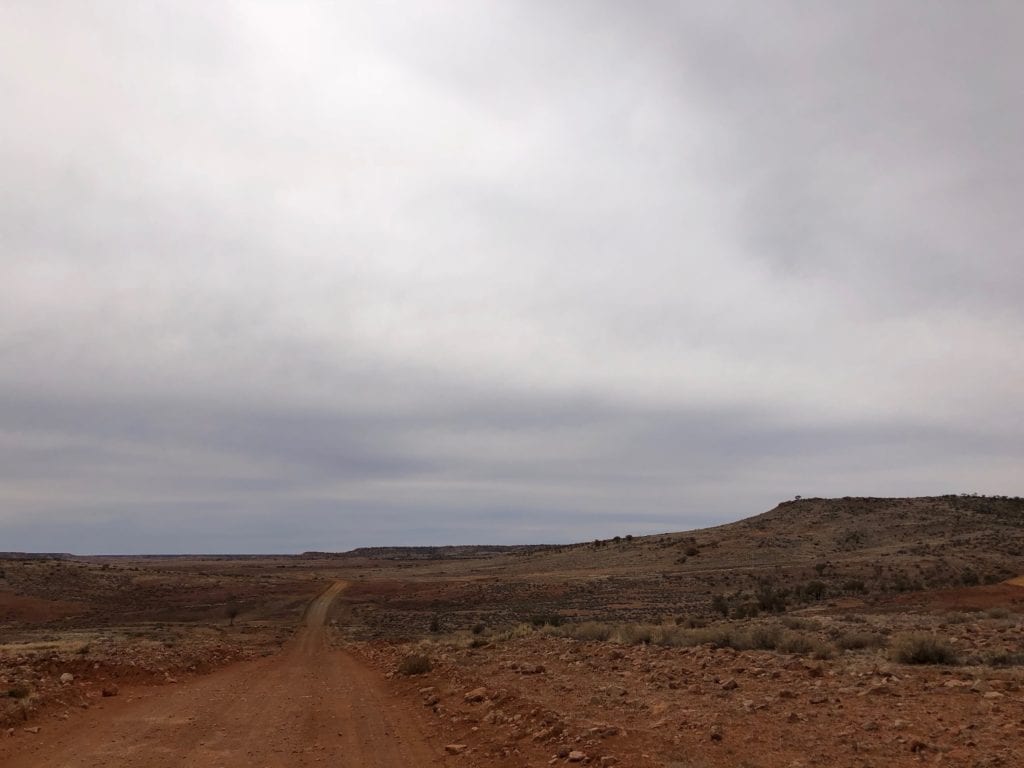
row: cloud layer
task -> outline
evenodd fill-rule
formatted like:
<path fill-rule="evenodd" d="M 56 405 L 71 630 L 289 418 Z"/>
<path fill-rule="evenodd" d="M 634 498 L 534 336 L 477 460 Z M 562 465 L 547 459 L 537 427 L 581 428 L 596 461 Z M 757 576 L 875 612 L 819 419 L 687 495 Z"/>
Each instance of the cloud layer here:
<path fill-rule="evenodd" d="M 1024 352 L 1022 238 L 1024 14 L 1017 3 L 700 4 L 520 3 L 502 7 L 457 2 L 420 10 L 408 4 L 222 3 L 125 6 L 52 2 L 0 7 L 0 296 L 0 550 L 141 551 L 289 551 L 390 543 L 561 541 L 691 527 L 754 514 L 793 494 L 1022 493 Z"/>

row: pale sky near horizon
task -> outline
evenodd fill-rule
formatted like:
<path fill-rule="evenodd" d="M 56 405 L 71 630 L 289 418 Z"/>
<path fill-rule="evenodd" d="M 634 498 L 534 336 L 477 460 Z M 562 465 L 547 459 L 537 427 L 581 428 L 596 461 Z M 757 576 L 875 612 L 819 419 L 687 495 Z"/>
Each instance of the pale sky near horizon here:
<path fill-rule="evenodd" d="M 0 7 L 0 549 L 76 552 L 282 552 L 389 544 L 560 542 L 691 528 L 754 515 L 791 496 L 1024 494 L 1024 6 L 1016 2 L 381 2 L 10 2 Z"/>

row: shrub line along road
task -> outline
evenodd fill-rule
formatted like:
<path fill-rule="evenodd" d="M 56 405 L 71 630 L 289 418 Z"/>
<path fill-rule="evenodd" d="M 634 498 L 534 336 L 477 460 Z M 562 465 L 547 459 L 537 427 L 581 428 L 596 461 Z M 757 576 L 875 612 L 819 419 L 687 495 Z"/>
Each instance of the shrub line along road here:
<path fill-rule="evenodd" d="M 170 688 L 149 689 L 144 695 L 108 700 L 67 722 L 41 721 L 38 735 L 21 734 L 0 746 L 0 763 L 7 768 L 130 768 L 205 768 L 326 766 L 361 767 L 443 764 L 442 752 L 428 741 L 428 728 L 421 714 L 411 704 L 395 699 L 384 687 L 380 676 L 345 652 L 328 648 L 324 626 L 331 603 L 347 585 L 338 581 L 310 604 L 302 626 L 283 651 L 275 656 L 239 664 Z"/>

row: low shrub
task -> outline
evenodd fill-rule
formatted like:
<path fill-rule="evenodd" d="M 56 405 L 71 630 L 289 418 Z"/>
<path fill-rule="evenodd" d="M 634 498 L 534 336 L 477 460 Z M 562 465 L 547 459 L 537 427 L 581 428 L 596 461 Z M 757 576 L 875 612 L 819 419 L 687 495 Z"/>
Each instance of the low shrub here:
<path fill-rule="evenodd" d="M 654 635 L 654 628 L 648 625 L 630 624 L 619 626 L 615 634 L 615 638 L 620 642 L 627 645 L 636 645 L 641 644 L 646 645 L 651 643 Z"/>
<path fill-rule="evenodd" d="M 782 624 L 788 629 L 794 630 L 815 631 L 821 629 L 821 625 L 817 622 L 813 620 L 794 616 L 786 616 L 781 619 Z"/>
<path fill-rule="evenodd" d="M 798 655 L 811 656 L 817 659 L 830 659 L 834 654 L 832 647 L 828 644 L 816 638 L 790 631 L 783 634 L 775 648 L 780 652 Z"/>
<path fill-rule="evenodd" d="M 957 659 L 956 651 L 948 641 L 938 636 L 925 633 L 908 633 L 895 638 L 890 649 L 891 658 L 895 661 L 907 664 L 957 664 Z"/>
<path fill-rule="evenodd" d="M 885 646 L 885 639 L 881 634 L 870 632 L 859 631 L 857 632 L 841 633 L 835 638 L 835 642 L 838 647 L 843 650 L 858 650 L 870 648 L 877 648 Z"/>
<path fill-rule="evenodd" d="M 605 623 L 590 621 L 572 627 L 571 636 L 579 640 L 588 641 L 606 641 L 612 636 L 612 627 Z"/>
<path fill-rule="evenodd" d="M 768 625 L 758 625 L 751 628 L 746 634 L 744 645 L 749 649 L 764 650 L 773 650 L 777 648 L 782 637 L 782 631 L 778 626 Z"/>
<path fill-rule="evenodd" d="M 401 661 L 398 668 L 398 672 L 403 675 L 410 676 L 424 674 L 432 670 L 432 663 L 428 657 L 420 654 L 410 654 Z"/>
<path fill-rule="evenodd" d="M 1024 665 L 1024 653 L 1008 651 L 1004 650 L 988 654 L 983 659 L 983 663 L 988 666 L 999 667 L 1003 667 L 1020 666 Z"/>

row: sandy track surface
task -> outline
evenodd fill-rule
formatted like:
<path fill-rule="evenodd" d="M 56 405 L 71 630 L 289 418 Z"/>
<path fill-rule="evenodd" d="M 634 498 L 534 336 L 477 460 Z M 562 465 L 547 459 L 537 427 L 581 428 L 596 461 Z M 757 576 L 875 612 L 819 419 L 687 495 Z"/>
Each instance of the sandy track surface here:
<path fill-rule="evenodd" d="M 0 746 L 0 763 L 7 768 L 108 768 L 112 766 L 148 768 L 263 766 L 423 766 L 443 763 L 442 753 L 428 743 L 426 725 L 411 705 L 391 697 L 379 675 L 344 652 L 327 648 L 324 625 L 330 604 L 346 584 L 336 583 L 309 605 L 303 626 L 281 654 L 254 662 L 242 663 L 174 688 L 151 689 L 131 700 L 117 699 L 59 726 L 46 724 L 40 733 Z"/>

